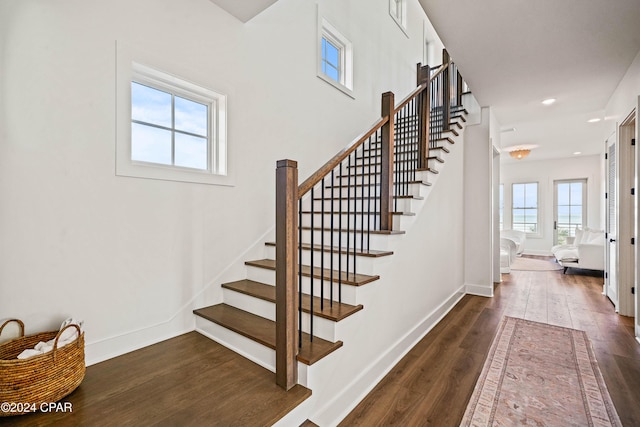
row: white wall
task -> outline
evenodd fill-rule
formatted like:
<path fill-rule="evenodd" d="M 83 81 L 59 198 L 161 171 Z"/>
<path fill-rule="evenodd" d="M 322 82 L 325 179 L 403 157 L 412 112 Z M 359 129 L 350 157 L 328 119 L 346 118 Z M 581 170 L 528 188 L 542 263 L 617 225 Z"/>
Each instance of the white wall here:
<path fill-rule="evenodd" d="M 89 364 L 192 329 L 194 301 L 210 304 L 221 300 L 218 284 L 242 275 L 244 256 L 274 227 L 274 172 L 276 159 L 287 158 L 298 160 L 302 180 L 371 124 L 379 115 L 381 92 L 394 90 L 399 100 L 415 86 L 415 63 L 423 61 L 425 16 L 417 1 L 410 1 L 407 37 L 388 14 L 388 0 L 281 0 L 244 25 L 208 0 L 56 0 L 3 0 L 0 4 L 0 128 L 2 133 L 0 148 L 0 318 L 17 317 L 25 321 L 28 333 L 56 328 L 69 315 L 85 320 Z M 179 70 L 183 79 L 201 83 L 228 95 L 229 170 L 235 181 L 233 188 L 115 176 L 115 119 L 118 108 L 115 95 L 116 41 L 132 46 L 170 68 Z M 354 100 L 316 77 L 316 50 L 318 11 L 354 44 Z"/>
<path fill-rule="evenodd" d="M 479 123 L 470 125 L 465 129 L 464 160 L 464 204 L 465 208 L 464 223 L 464 230 L 465 244 L 464 259 L 465 285 L 468 293 L 486 296 L 493 296 L 493 256 L 492 173 L 493 167 L 491 133 L 491 116 L 490 109 L 483 107 L 481 111 Z"/>
<path fill-rule="evenodd" d="M 636 119 L 636 141 L 640 141 L 640 120 L 638 114 L 640 110 L 640 51 L 606 105 L 605 116 L 606 131 L 605 138 L 612 134 L 618 135 L 618 127 L 635 109 Z M 634 283 L 620 283 L 619 295 L 620 299 L 621 313 L 635 315 L 635 336 L 640 338 L 640 317 L 636 311 L 640 305 L 640 292 L 635 291 L 635 300 L 630 300 L 628 290 L 623 289 L 634 285 L 637 290 L 640 271 L 637 266 L 640 261 L 640 254 L 636 243 L 635 247 L 634 278 Z M 632 231 L 637 243 L 640 215 L 640 207 L 636 196 L 634 202 L 634 217 L 633 222 L 636 229 Z M 640 168 L 640 155 L 636 142 L 635 159 L 635 176 L 633 186 L 638 192 L 639 185 L 638 172 Z"/>
<path fill-rule="evenodd" d="M 587 226 L 591 228 L 604 229 L 604 220 L 601 216 L 601 206 L 604 196 L 604 190 L 601 171 L 604 160 L 599 156 L 579 156 L 570 158 L 549 160 L 501 163 L 501 182 L 504 186 L 504 228 L 510 228 L 511 220 L 511 188 L 513 183 L 538 182 L 539 190 L 540 227 L 541 233 L 540 237 L 527 237 L 524 251 L 529 254 L 538 255 L 549 255 L 553 243 L 554 180 L 579 179 L 587 179 L 587 201 L 588 205 L 587 218 Z"/>

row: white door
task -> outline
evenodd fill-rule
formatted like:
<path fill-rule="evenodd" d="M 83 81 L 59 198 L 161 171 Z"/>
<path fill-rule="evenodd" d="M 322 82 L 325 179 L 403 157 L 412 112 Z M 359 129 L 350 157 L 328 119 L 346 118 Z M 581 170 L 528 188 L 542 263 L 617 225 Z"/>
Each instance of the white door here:
<path fill-rule="evenodd" d="M 617 270 L 617 248 L 616 241 L 617 237 L 616 216 L 617 209 L 616 206 L 616 165 L 617 161 L 616 150 L 616 135 L 614 134 L 606 141 L 606 171 L 607 175 L 606 188 L 606 254 L 605 277 L 604 293 L 612 302 L 618 312 L 618 293 Z"/>

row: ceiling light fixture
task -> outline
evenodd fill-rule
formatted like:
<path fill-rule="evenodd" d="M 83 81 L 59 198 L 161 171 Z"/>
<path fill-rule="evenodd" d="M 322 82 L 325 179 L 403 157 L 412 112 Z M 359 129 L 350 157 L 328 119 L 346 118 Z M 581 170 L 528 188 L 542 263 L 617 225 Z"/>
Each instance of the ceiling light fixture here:
<path fill-rule="evenodd" d="M 588 122 L 589 123 L 595 123 L 600 121 L 602 119 L 598 118 L 591 118 L 593 119 L 589 119 Z"/>
<path fill-rule="evenodd" d="M 542 105 L 543 104 L 547 106 L 551 105 L 556 102 L 556 99 L 554 98 L 550 98 L 542 101 Z"/>
<path fill-rule="evenodd" d="M 577 155 L 583 154 L 579 151 L 577 151 L 572 154 Z"/>
<path fill-rule="evenodd" d="M 530 154 L 531 150 L 529 149 L 515 149 L 517 150 L 509 151 L 510 156 L 514 158 L 519 160 L 522 159 L 526 157 Z"/>

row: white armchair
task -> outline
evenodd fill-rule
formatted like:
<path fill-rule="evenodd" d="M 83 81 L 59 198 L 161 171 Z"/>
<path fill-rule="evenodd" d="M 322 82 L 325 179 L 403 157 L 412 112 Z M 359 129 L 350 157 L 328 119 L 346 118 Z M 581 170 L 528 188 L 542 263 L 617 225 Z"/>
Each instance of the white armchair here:
<path fill-rule="evenodd" d="M 521 256 L 524 250 L 524 246 L 526 239 L 526 233 L 522 231 L 517 230 L 513 230 L 501 230 L 500 235 L 501 238 L 512 240 L 516 246 L 516 252 L 517 256 Z"/>
<path fill-rule="evenodd" d="M 576 235 L 573 244 L 559 245 L 553 247 L 551 251 L 556 258 L 559 264 L 564 267 L 564 274 L 569 267 L 596 270 L 604 270 L 605 266 L 605 244 L 604 231 L 585 228 L 584 230 L 576 230 Z"/>
<path fill-rule="evenodd" d="M 511 264 L 516 258 L 516 253 L 517 249 L 516 244 L 513 240 L 505 238 L 500 238 L 500 273 L 509 273 L 511 272 L 510 268 Z"/>

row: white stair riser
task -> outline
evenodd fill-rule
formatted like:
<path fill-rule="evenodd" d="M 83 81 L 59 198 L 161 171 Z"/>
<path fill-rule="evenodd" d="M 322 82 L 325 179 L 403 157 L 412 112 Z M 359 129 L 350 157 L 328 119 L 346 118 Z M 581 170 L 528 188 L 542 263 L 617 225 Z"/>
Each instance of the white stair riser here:
<path fill-rule="evenodd" d="M 199 316 L 196 316 L 196 331 L 246 357 L 250 360 L 275 373 L 275 350 L 265 346 L 241 335 L 233 331 Z"/>
<path fill-rule="evenodd" d="M 196 316 L 196 331 L 221 344 L 263 367 L 275 373 L 275 350 L 265 346 L 230 330 L 213 322 L 211 322 L 199 316 Z M 305 387 L 308 386 L 309 371 L 313 368 L 298 361 L 298 383 Z"/>
<path fill-rule="evenodd" d="M 273 285 L 275 284 L 275 271 L 251 266 L 247 266 L 247 279 Z M 357 292 L 357 287 L 349 285 L 342 284 L 342 290 L 341 294 L 342 298 L 341 302 L 353 305 L 358 305 L 356 298 Z M 324 283 L 324 294 L 326 299 L 330 298 L 331 291 L 331 287 L 333 287 L 334 300 L 339 300 L 340 292 L 338 283 L 330 284 L 328 276 Z M 311 295 L 311 277 L 302 276 L 302 292 Z M 313 278 L 314 290 L 314 295 L 319 296 L 322 294 L 321 289 L 321 282 L 319 278 Z"/>
<path fill-rule="evenodd" d="M 350 229 L 364 234 L 374 230 L 379 229 L 379 215 L 367 217 L 363 215 L 332 214 L 328 213 L 323 214 L 319 213 L 312 214 L 308 213 L 303 213 L 300 225 L 304 227 L 312 227 L 312 215 L 314 228 L 322 227 L 326 229 L 330 226 L 332 216 L 333 222 L 335 228 Z M 393 230 L 404 230 L 411 221 L 412 215 L 392 215 Z M 321 218 L 324 217 L 324 226 Z M 357 239 L 358 248 L 360 240 Z"/>
<path fill-rule="evenodd" d="M 353 200 L 349 202 L 344 199 L 337 199 L 332 202 L 330 199 L 320 200 L 313 200 L 313 207 L 315 212 L 321 212 L 324 204 L 324 213 L 330 213 L 333 205 L 333 213 L 346 212 L 348 207 L 352 213 L 354 210 L 368 212 L 375 212 L 379 210 L 379 200 L 373 199 L 369 201 L 365 198 L 364 200 L 360 199 Z M 395 198 L 393 204 L 393 210 L 400 212 L 416 212 L 416 206 L 420 205 L 422 201 L 421 199 L 408 198 Z M 303 211 L 311 211 L 310 203 L 303 203 Z"/>
<path fill-rule="evenodd" d="M 370 233 L 369 238 L 370 248 L 374 250 L 389 250 L 402 238 L 403 234 L 387 235 Z M 302 230 L 302 242 L 309 242 L 312 232 L 314 236 L 314 241 L 320 241 L 320 237 L 323 233 L 327 242 L 332 232 L 326 231 L 304 229 L 306 230 Z M 360 233 L 334 232 L 334 241 L 338 242 L 338 236 L 341 236 L 342 242 L 346 242 L 348 236 L 358 235 Z"/>
<path fill-rule="evenodd" d="M 270 302 L 228 289 L 223 288 L 223 299 L 226 304 L 262 317 L 275 321 L 275 304 Z M 313 320 L 313 335 L 332 342 L 336 341 L 336 322 L 316 315 Z M 310 314 L 302 311 L 302 328 L 303 332 L 310 333 Z"/>
<path fill-rule="evenodd" d="M 443 164 L 437 160 L 432 158 L 428 160 L 428 167 L 432 169 L 439 170 L 440 170 Z"/>
<path fill-rule="evenodd" d="M 340 254 L 336 253 L 332 254 L 328 252 L 312 251 L 303 248 L 302 255 L 302 265 L 311 265 L 311 258 L 313 252 L 313 262 L 314 267 L 319 267 L 322 265 L 327 269 L 338 270 L 339 266 L 345 267 L 347 264 L 347 257 L 350 266 L 353 266 L 353 255 L 349 256 L 345 254 Z M 375 271 L 375 260 L 378 258 L 363 256 L 357 256 L 356 262 L 357 272 L 363 274 L 373 275 Z M 265 252 L 268 259 L 275 259 L 275 246 L 267 246 Z M 327 239 L 324 246 L 328 246 L 331 242 Z M 314 241 L 314 244 L 320 245 L 321 241 Z M 334 247 L 337 247 L 337 240 L 334 240 Z M 346 248 L 346 243 L 345 241 L 343 247 Z M 360 241 L 357 246 L 360 247 Z M 333 265 L 330 263 L 333 259 Z"/>
<path fill-rule="evenodd" d="M 346 184 L 342 187 L 333 187 L 333 193 L 331 187 L 324 188 L 324 195 L 326 199 L 335 198 L 352 198 L 369 197 L 373 198 L 379 195 L 380 185 L 374 185 L 356 186 L 352 184 L 349 188 Z M 424 196 L 428 186 L 419 182 L 410 182 L 406 194 L 416 196 Z M 417 171 L 415 177 L 415 181 L 431 182 L 432 174 L 422 171 Z M 316 187 L 314 191 L 314 199 L 321 197 L 322 195 L 320 187 Z M 309 206 L 307 199 L 311 200 L 310 196 L 311 192 L 308 192 L 303 199 L 303 206 Z"/>

